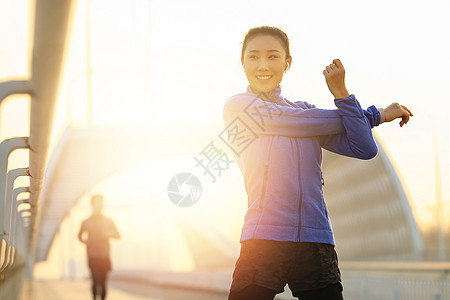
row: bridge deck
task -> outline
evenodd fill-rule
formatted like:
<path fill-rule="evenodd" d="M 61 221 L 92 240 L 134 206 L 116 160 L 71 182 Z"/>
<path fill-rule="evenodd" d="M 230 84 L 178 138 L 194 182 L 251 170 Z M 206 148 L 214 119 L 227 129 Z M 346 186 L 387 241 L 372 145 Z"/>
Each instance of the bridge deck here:
<path fill-rule="evenodd" d="M 23 291 L 22 300 L 38 300 L 59 299 L 63 300 L 88 299 L 92 299 L 90 292 L 89 281 L 85 280 L 86 281 L 77 280 L 73 281 L 67 280 L 35 280 L 25 283 Z M 151 300 L 155 300 L 158 298 L 151 298 L 137 295 L 121 290 L 111 285 L 109 286 L 107 298 L 117 300 L 142 300 L 146 299 Z"/>
<path fill-rule="evenodd" d="M 200 300 L 227 300 L 227 295 L 223 294 L 213 293 L 191 290 L 187 290 L 172 288 L 152 286 L 140 283 L 135 283 L 111 280 L 109 283 L 107 299 L 116 300 L 179 300 L 187 300 L 191 299 Z M 47 300 L 51 299 L 66 300 L 92 299 L 90 292 L 89 281 L 85 280 L 34 280 L 30 282 L 26 282 L 23 289 L 22 300 Z"/>

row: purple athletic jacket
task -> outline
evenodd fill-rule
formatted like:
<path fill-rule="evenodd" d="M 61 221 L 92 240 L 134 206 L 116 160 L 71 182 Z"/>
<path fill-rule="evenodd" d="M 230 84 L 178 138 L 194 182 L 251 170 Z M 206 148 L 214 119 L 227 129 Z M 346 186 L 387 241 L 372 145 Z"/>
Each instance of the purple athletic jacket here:
<path fill-rule="evenodd" d="M 354 94 L 347 98 L 334 100 L 337 109 L 333 110 L 320 109 L 306 102 L 300 101 L 293 103 L 282 97 L 280 86 L 269 93 L 256 95 L 248 86 L 247 93 L 235 95 L 226 101 L 223 112 L 223 120 L 228 133 L 228 141 L 243 175 L 248 199 L 248 207 L 240 242 L 250 239 L 264 239 L 282 241 L 327 243 L 334 245 L 334 239 L 332 229 L 323 195 L 321 166 L 322 160 L 322 148 L 346 156 L 362 159 L 372 159 L 377 153 L 377 147 L 372 137 L 371 128 L 380 124 L 380 113 L 375 106 L 369 107 L 367 111 L 362 109 Z"/>

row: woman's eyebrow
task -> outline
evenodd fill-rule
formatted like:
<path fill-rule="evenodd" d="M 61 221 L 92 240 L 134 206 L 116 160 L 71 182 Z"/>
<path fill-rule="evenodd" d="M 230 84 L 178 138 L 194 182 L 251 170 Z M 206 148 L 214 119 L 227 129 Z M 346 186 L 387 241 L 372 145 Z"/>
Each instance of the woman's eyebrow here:
<path fill-rule="evenodd" d="M 277 52 L 282 53 L 278 50 L 274 49 L 270 50 L 267 50 L 267 52 Z M 262 52 L 259 50 L 250 50 L 247 52 Z"/>

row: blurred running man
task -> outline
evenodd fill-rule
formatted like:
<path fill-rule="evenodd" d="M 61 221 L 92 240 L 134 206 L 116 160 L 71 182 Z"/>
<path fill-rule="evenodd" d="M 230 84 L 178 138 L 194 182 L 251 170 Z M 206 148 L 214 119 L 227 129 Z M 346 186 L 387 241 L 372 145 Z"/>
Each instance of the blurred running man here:
<path fill-rule="evenodd" d="M 106 299 L 106 284 L 107 274 L 111 269 L 110 252 L 109 239 L 112 238 L 119 239 L 120 235 L 113 221 L 102 214 L 104 197 L 98 194 L 91 197 L 91 203 L 93 211 L 91 216 L 82 223 L 78 236 L 79 240 L 86 245 L 88 259 L 88 263 L 91 273 L 93 299 L 96 300 L 99 294 L 102 300 Z"/>

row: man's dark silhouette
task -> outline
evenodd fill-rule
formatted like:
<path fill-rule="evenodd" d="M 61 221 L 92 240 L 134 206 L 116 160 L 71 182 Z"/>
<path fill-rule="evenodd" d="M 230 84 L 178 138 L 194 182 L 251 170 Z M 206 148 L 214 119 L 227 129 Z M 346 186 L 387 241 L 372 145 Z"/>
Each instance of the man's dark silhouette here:
<path fill-rule="evenodd" d="M 106 296 L 106 282 L 107 274 L 111 269 L 109 239 L 112 238 L 119 239 L 120 235 L 113 221 L 102 214 L 103 202 L 103 196 L 98 194 L 91 197 L 91 203 L 93 211 L 91 216 L 82 223 L 78 236 L 79 240 L 86 245 L 88 260 L 88 264 L 91 272 L 92 286 L 92 291 L 93 299 L 96 299 L 97 294 L 101 295 L 101 300 L 104 300 Z"/>

